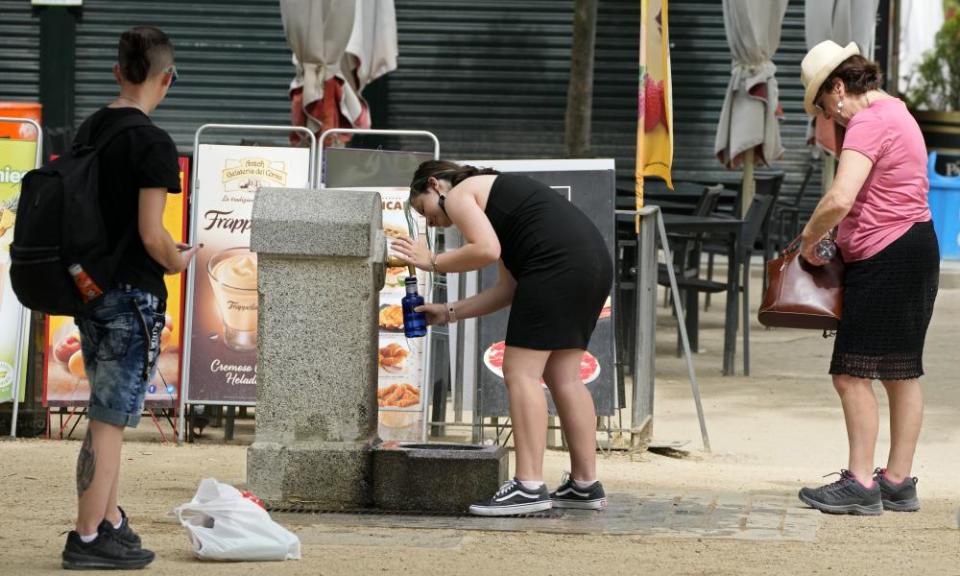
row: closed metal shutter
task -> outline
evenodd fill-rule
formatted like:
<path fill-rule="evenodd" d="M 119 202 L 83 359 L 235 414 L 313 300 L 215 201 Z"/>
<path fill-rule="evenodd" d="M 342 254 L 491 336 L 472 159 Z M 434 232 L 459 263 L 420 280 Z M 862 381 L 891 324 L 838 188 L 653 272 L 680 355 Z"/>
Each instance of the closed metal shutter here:
<path fill-rule="evenodd" d="M 389 128 L 399 129 L 427 129 L 439 136 L 443 157 L 476 158 L 564 157 L 564 121 L 569 73 L 573 11 L 573 0 L 405 0 L 396 2 L 399 52 L 398 69 L 388 75 Z"/>
<path fill-rule="evenodd" d="M 34 15 L 30 3 L 25 0 L 0 0 L 0 79 L 0 100 L 11 101 L 26 101 L 35 102 L 39 101 L 39 17 Z"/>
<path fill-rule="evenodd" d="M 76 124 L 117 95 L 117 87 L 112 74 L 112 66 L 116 62 L 118 37 L 124 30 L 137 25 L 154 25 L 165 31 L 174 43 L 179 79 L 152 117 L 154 121 L 172 135 L 181 153 L 192 152 L 194 133 L 201 124 L 214 123 L 286 125 L 290 123 L 289 83 L 294 74 L 290 51 L 286 44 L 278 2 L 259 0 L 174 0 L 156 1 L 114 0 L 85 0 L 77 30 L 76 100 Z"/>
<path fill-rule="evenodd" d="M 437 133 L 445 157 L 564 157 L 564 122 L 571 47 L 573 1 L 481 0 L 472 1 L 412 0 L 397 3 L 400 52 L 399 69 L 389 75 L 389 120 L 391 128 L 426 129 Z M 673 61 L 675 148 L 674 176 L 678 179 L 730 177 L 712 152 L 717 126 L 730 71 L 731 58 L 724 31 L 722 5 L 718 0 L 670 0 L 670 29 Z M 639 3 L 634 0 L 604 0 L 599 3 L 594 78 L 592 145 L 594 156 L 616 158 L 618 187 L 632 190 L 635 161 L 639 34 Z M 780 48 L 775 58 L 782 106 L 786 116 L 780 128 L 787 154 L 773 166 L 787 172 L 783 194 L 794 193 L 801 180 L 808 156 L 798 63 L 805 52 L 803 32 L 803 0 L 791 0 L 784 24 Z"/>

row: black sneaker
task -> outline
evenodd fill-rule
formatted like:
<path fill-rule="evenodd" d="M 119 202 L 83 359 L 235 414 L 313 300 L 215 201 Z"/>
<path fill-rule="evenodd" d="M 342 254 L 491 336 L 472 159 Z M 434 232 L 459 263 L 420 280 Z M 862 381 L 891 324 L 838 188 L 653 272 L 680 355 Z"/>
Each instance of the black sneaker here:
<path fill-rule="evenodd" d="M 140 536 L 130 527 L 129 520 L 123 509 L 118 506 L 121 516 L 121 525 L 119 529 L 115 528 L 107 519 L 103 520 L 98 529 L 98 532 L 108 531 L 112 531 L 115 538 L 121 543 L 128 547 L 138 549 L 142 547 L 142 542 Z"/>
<path fill-rule="evenodd" d="M 545 484 L 536 490 L 528 490 L 515 478 L 505 482 L 489 500 L 471 505 L 468 510 L 472 514 L 482 516 L 503 516 L 527 514 L 549 510 L 553 504 Z"/>
<path fill-rule="evenodd" d="M 920 502 L 917 496 L 916 485 L 919 479 L 914 477 L 905 478 L 901 483 L 896 484 L 887 479 L 885 468 L 877 468 L 874 472 L 874 479 L 880 487 L 882 505 L 884 510 L 907 512 L 919 511 L 920 507 Z"/>
<path fill-rule="evenodd" d="M 841 470 L 840 474 L 841 478 L 836 482 L 816 488 L 802 488 L 799 492 L 799 499 L 812 507 L 827 513 L 840 514 L 869 515 L 880 515 L 884 511 L 881 502 L 881 491 L 878 483 L 874 483 L 873 488 L 869 489 L 865 487 L 847 470 Z"/>
<path fill-rule="evenodd" d="M 84 543 L 76 531 L 70 531 L 62 555 L 62 568 L 70 570 L 117 570 L 140 569 L 151 563 L 154 559 L 155 555 L 152 551 L 140 548 L 131 548 L 115 538 L 113 531 L 99 531 L 98 536 L 93 542 Z"/>
<path fill-rule="evenodd" d="M 591 510 L 601 510 L 607 507 L 607 502 L 604 490 L 600 482 L 596 481 L 587 488 L 583 489 L 578 487 L 568 473 L 565 472 L 562 477 L 560 486 L 550 494 L 554 507 L 561 508 L 586 509 Z"/>

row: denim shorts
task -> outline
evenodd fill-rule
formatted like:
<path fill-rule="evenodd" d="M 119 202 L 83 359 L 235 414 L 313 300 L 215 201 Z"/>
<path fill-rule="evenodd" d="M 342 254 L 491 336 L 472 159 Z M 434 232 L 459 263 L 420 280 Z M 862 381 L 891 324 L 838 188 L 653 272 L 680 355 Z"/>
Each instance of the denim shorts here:
<path fill-rule="evenodd" d="M 155 374 L 160 350 L 160 337 L 165 321 L 165 302 L 153 295 L 131 286 L 125 285 L 107 291 L 76 319 L 81 335 L 81 347 L 84 365 L 91 389 L 88 411 L 88 418 L 119 426 L 136 427 L 139 423 L 148 384 Z"/>

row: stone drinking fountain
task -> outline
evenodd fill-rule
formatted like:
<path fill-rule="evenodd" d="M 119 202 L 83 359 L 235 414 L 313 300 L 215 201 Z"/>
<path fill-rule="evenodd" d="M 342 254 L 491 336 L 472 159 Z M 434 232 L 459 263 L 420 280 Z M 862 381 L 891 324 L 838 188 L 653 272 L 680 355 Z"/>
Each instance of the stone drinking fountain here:
<path fill-rule="evenodd" d="M 508 454 L 502 447 L 461 444 L 383 444 L 378 437 L 377 370 L 379 293 L 384 284 L 386 245 L 382 229 L 380 195 L 373 191 L 267 188 L 259 190 L 253 205 L 251 249 L 257 253 L 259 298 L 256 438 L 247 455 L 247 487 L 275 508 L 295 503 L 333 510 L 376 508 L 395 511 L 465 512 L 470 503 L 489 497 L 508 476 Z"/>

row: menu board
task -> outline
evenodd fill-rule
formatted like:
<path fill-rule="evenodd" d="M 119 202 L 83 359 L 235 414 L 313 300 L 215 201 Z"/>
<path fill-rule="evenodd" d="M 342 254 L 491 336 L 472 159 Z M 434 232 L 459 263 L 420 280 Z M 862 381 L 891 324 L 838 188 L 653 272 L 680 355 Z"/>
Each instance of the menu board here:
<path fill-rule="evenodd" d="M 191 244 L 201 245 L 195 259 L 188 292 L 190 331 L 185 363 L 187 367 L 186 403 L 201 403 L 252 405 L 256 402 L 258 294 L 257 289 L 257 255 L 250 250 L 250 232 L 253 200 L 258 189 L 274 187 L 307 188 L 309 184 L 310 150 L 303 148 L 200 145 L 197 156 L 198 182 L 193 204 Z"/>
<path fill-rule="evenodd" d="M 425 354 L 427 349 L 427 338 L 406 338 L 404 334 L 401 301 L 405 294 L 405 281 L 410 271 L 390 248 L 388 243 L 386 278 L 384 288 L 380 291 L 378 361 L 379 437 L 387 441 L 423 441 L 425 428 L 426 386 Z M 401 237 L 425 238 L 426 224 L 424 217 L 410 211 L 410 221 L 404 206 L 409 194 L 409 188 L 372 188 L 381 194 L 384 235 L 389 243 L 392 238 Z M 418 292 L 422 297 L 427 295 L 429 273 L 416 271 Z"/>

